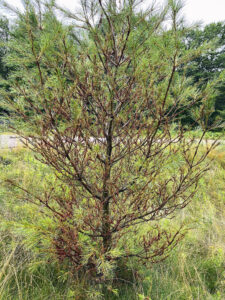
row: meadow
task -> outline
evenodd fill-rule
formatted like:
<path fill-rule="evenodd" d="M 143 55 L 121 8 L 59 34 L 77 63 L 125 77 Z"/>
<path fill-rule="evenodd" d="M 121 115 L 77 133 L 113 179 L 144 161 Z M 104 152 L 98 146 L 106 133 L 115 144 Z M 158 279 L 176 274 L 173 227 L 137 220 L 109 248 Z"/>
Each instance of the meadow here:
<path fill-rule="evenodd" d="M 99 284 L 86 281 L 85 275 L 74 277 L 66 261 L 59 264 L 51 250 L 51 245 L 48 236 L 49 232 L 54 232 L 54 226 L 50 217 L 44 214 L 41 207 L 29 202 L 29 196 L 17 187 L 13 187 L 4 181 L 10 178 L 16 180 L 23 186 L 36 193 L 42 193 L 43 189 L 54 180 L 50 169 L 36 160 L 30 151 L 20 148 L 12 150 L 2 150 L 0 154 L 1 181 L 0 196 L 0 300 L 9 300 L 80 299 L 119 299 L 128 300 L 132 299 L 147 300 L 184 300 L 193 299 L 197 300 L 208 299 L 221 300 L 225 298 L 225 212 L 224 208 L 225 196 L 225 155 L 224 146 L 220 146 L 210 153 L 207 161 L 210 167 L 204 177 L 200 181 L 198 191 L 191 203 L 174 218 L 166 221 L 165 226 L 173 227 L 182 221 L 188 229 L 184 238 L 167 259 L 159 263 L 140 266 L 131 260 L 126 268 L 120 266 L 115 279 L 107 284 Z"/>

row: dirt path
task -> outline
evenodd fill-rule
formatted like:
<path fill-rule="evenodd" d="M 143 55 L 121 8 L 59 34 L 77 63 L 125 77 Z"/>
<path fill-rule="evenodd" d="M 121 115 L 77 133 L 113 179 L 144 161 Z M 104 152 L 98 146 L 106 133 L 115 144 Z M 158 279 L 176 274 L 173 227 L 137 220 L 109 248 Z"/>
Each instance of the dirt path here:
<path fill-rule="evenodd" d="M 2 134 L 4 135 L 0 135 L 0 149 L 12 149 L 23 145 L 18 136 L 14 135 Z"/>

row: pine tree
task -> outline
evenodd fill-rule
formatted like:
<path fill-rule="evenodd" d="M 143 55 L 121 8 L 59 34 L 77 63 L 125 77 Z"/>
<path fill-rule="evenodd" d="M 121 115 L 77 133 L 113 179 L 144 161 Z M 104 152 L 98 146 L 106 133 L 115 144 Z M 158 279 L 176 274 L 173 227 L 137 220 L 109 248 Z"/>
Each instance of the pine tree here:
<path fill-rule="evenodd" d="M 69 259 L 75 270 L 84 269 L 93 276 L 108 276 L 114 265 L 129 258 L 145 261 L 155 262 L 164 259 L 185 234 L 183 227 L 176 229 L 166 226 L 164 220 L 174 216 L 177 211 L 184 208 L 194 196 L 200 179 L 207 168 L 204 163 L 205 158 L 215 145 L 215 143 L 201 153 L 200 148 L 207 129 L 207 117 L 204 113 L 210 91 L 209 87 L 201 91 L 194 85 L 190 86 L 190 81 L 178 72 L 179 66 L 187 63 L 193 56 L 193 50 L 184 51 L 182 40 L 185 28 L 179 17 L 180 3 L 172 0 L 160 13 L 152 8 L 143 10 L 138 7 L 139 1 L 134 0 L 112 1 L 82 1 L 82 15 L 63 11 L 74 21 L 72 25 L 64 25 L 55 17 L 53 7 L 49 4 L 42 7 L 38 0 L 34 3 L 28 1 L 25 12 L 19 16 L 20 32 L 8 43 L 11 50 L 7 60 L 8 66 L 15 66 L 8 80 L 10 91 L 2 91 L 3 95 L 15 112 L 15 117 L 26 126 L 14 128 L 26 144 L 36 154 L 37 158 L 53 170 L 56 180 L 55 185 L 37 195 L 33 195 L 30 191 L 26 191 L 29 201 L 41 206 L 41 210 L 49 213 L 57 226 L 51 237 L 55 252 L 60 260 Z M 202 135 L 199 141 L 184 138 L 184 128 L 179 124 L 180 112 L 185 109 L 191 109 L 200 98 L 204 103 L 195 114 L 202 127 Z M 171 18 L 171 29 L 165 29 L 164 21 Z M 175 135 L 170 134 L 175 121 L 177 125 Z"/>

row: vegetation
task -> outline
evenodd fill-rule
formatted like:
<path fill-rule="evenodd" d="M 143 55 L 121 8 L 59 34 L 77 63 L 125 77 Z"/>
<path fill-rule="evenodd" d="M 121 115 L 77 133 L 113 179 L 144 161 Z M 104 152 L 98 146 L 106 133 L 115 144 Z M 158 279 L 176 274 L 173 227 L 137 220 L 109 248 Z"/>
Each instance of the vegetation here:
<path fill-rule="evenodd" d="M 212 23 L 204 27 L 200 26 L 193 26 L 184 33 L 183 38 L 183 44 L 186 49 L 198 49 L 204 45 L 207 46 L 205 50 L 207 50 L 194 57 L 188 65 L 188 69 L 185 64 L 181 69 L 185 70 L 186 75 L 191 78 L 193 82 L 198 84 L 203 87 L 213 79 L 217 78 L 218 82 L 214 88 L 214 95 L 212 101 L 212 105 L 214 110 L 211 116 L 211 122 L 217 120 L 218 125 L 224 118 L 224 100 L 223 96 L 224 92 L 224 38 L 225 27 L 224 22 L 219 22 L 217 23 Z M 0 15 L 0 35 L 1 39 L 0 48 L 0 76 L 6 79 L 11 69 L 5 65 L 4 60 L 6 54 L 9 54 L 10 49 L 6 45 L 9 39 L 19 35 L 23 35 L 24 31 L 23 22 L 20 22 L 17 18 L 16 22 L 9 27 L 9 22 L 7 18 Z M 189 110 L 188 109 L 183 112 L 183 122 L 195 128 L 198 127 Z M 2 98 L 0 101 L 0 115 L 1 121 L 7 124 L 7 115 L 9 112 L 5 106 Z M 146 23 L 142 21 L 138 22 L 138 28 L 145 30 Z M 218 131 L 218 126 L 212 132 Z M 14 64 L 10 67 L 14 68 L 17 63 Z M 2 130 L 8 130 L 5 126 Z M 220 128 L 223 128 L 223 122 Z"/>
<path fill-rule="evenodd" d="M 54 183 L 50 182 L 36 193 L 23 187 L 18 182 L 7 180 L 11 184 L 22 189 L 27 195 L 28 200 L 42 208 L 42 212 L 54 220 L 55 226 L 44 238 L 51 239 L 54 250 L 60 261 L 69 260 L 76 272 L 84 272 L 92 278 L 105 281 L 113 278 L 118 266 L 132 258 L 142 263 L 162 261 L 184 236 L 185 232 L 182 224 L 169 230 L 159 221 L 174 216 L 177 210 L 184 208 L 192 199 L 200 179 L 207 168 L 203 162 L 217 142 L 211 143 L 204 153 L 199 152 L 201 142 L 209 128 L 208 119 L 211 111 L 207 110 L 211 83 L 199 91 L 198 86 L 190 87 L 189 80 L 179 73 L 179 67 L 190 60 L 197 50 L 184 51 L 182 42 L 184 29 L 179 19 L 180 4 L 170 0 L 167 8 L 160 13 L 156 13 L 153 8 L 144 13 L 135 11 L 137 1 L 124 1 L 119 4 L 111 1 L 83 2 L 83 15 L 79 20 L 79 25 L 84 29 L 77 32 L 72 28 L 63 25 L 56 19 L 51 6 L 36 9 L 32 3 L 28 3 L 25 12 L 18 21 L 18 29 L 8 44 L 10 50 L 5 60 L 8 66 L 15 68 L 6 79 L 10 89 L 4 89 L 2 93 L 22 125 L 26 126 L 22 128 L 18 125 L 14 128 L 41 162 L 51 167 L 54 172 Z M 202 126 L 202 133 L 198 142 L 192 139 L 185 139 L 183 126 L 177 125 L 176 136 L 171 136 L 171 127 L 174 121 L 179 122 L 181 111 L 195 106 L 201 98 L 200 110 L 195 109 L 196 122 Z M 171 30 L 164 30 L 162 24 L 166 16 L 171 17 Z M 128 236 L 129 232 L 133 232 L 135 248 Z M 175 157 L 179 158 L 175 164 Z"/>
<path fill-rule="evenodd" d="M 220 180 L 224 177 L 224 151 L 218 147 L 216 139 L 206 143 L 205 139 L 218 134 L 206 132 L 223 125 L 218 116 L 223 114 L 223 107 L 219 106 L 223 81 L 223 55 L 222 40 L 211 40 L 212 33 L 223 27 L 222 23 L 200 31 L 187 29 L 180 17 L 181 1 L 169 0 L 165 8 L 159 11 L 151 7 L 142 11 L 137 0 L 111 1 L 82 1 L 82 14 L 74 14 L 62 9 L 57 9 L 70 19 L 72 25 L 65 25 L 57 19 L 54 1 L 43 3 L 35 1 L 25 1 L 25 11 L 18 14 L 16 20 L 3 44 L 5 51 L 0 60 L 5 71 L 1 84 L 1 96 L 5 104 L 3 112 L 10 115 L 11 129 L 23 138 L 24 145 L 30 150 L 18 149 L 10 153 L 4 152 L 0 153 L 0 163 L 2 170 L 2 184 L 0 192 L 1 210 L 1 248 L 0 292 L 2 299 L 43 299 L 51 297 L 58 299 L 221 299 L 224 295 L 223 278 L 224 256 L 222 212 L 224 188 Z M 209 78 L 201 71 L 212 67 L 211 61 L 216 65 L 214 75 Z M 164 20 L 170 20 L 170 28 L 164 26 Z M 187 123 L 187 114 L 192 117 Z M 213 111 L 216 102 L 217 113 Z M 202 39 L 211 43 L 201 43 Z"/>
<path fill-rule="evenodd" d="M 6 66 L 3 61 L 5 56 L 7 52 L 7 47 L 6 45 L 8 41 L 9 37 L 9 23 L 8 19 L 2 17 L 2 19 L 0 16 L 0 76 L 5 79 L 6 79 L 9 72 L 9 70 Z M 8 111 L 5 106 L 3 102 L 3 98 L 2 100 L 0 96 L 0 122 L 4 125 L 6 121 L 6 117 L 8 113 Z M 0 87 L 4 87 L 1 84 L 0 82 Z"/>
<path fill-rule="evenodd" d="M 190 30 L 185 38 L 185 44 L 187 48 L 197 48 L 207 42 L 209 46 L 207 52 L 195 58 L 189 65 L 187 69 L 187 76 L 191 76 L 194 83 L 199 82 L 202 87 L 208 83 L 213 78 L 218 78 L 218 81 L 215 87 L 215 91 L 214 96 L 212 100 L 215 110 L 211 117 L 211 121 L 221 119 L 224 121 L 225 114 L 224 116 L 225 107 L 224 94 L 225 89 L 224 84 L 225 56 L 225 26 L 224 22 L 220 22 L 214 23 L 208 25 L 203 28 L 197 28 Z"/>
<path fill-rule="evenodd" d="M 168 259 L 160 263 L 147 266 L 137 266 L 131 260 L 128 268 L 121 268 L 118 281 L 104 290 L 101 284 L 88 285 L 85 277 L 78 281 L 72 274 L 65 263 L 64 267 L 58 264 L 56 257 L 49 257 L 47 249 L 51 248 L 51 243 L 42 239 L 42 234 L 46 233 L 54 227 L 54 222 L 41 214 L 40 208 L 24 200 L 24 193 L 7 185 L 1 185 L 0 197 L 1 205 L 1 236 L 0 299 L 21 299 L 25 300 L 32 299 L 36 300 L 41 299 L 87 299 L 102 298 L 96 295 L 104 293 L 103 299 L 150 299 L 154 300 L 163 299 L 210 299 L 223 300 L 225 295 L 224 274 L 225 257 L 224 236 L 224 198 L 225 190 L 224 186 L 225 172 L 224 160 L 225 156 L 224 148 L 221 147 L 211 153 L 209 161 L 213 160 L 205 177 L 201 180 L 198 192 L 190 205 L 185 208 L 176 218 L 163 225 L 170 227 L 175 227 L 182 221 L 188 224 L 190 230 L 183 240 L 173 251 Z M 36 182 L 44 184 L 44 178 L 49 179 L 49 172 L 44 165 L 37 162 L 31 153 L 21 149 L 16 149 L 11 152 L 5 151 L 1 153 L 1 173 L 4 178 L 19 178 L 22 185 L 37 191 L 40 187 Z"/>
<path fill-rule="evenodd" d="M 7 71 L 8 71 L 4 63 L 3 64 L 3 59 L 7 51 L 6 48 L 6 44 L 9 38 L 9 23 L 7 19 L 5 18 L 1 18 L 0 21 L 0 36 L 1 40 L 0 49 L 0 73 L 5 79 L 7 75 Z"/>

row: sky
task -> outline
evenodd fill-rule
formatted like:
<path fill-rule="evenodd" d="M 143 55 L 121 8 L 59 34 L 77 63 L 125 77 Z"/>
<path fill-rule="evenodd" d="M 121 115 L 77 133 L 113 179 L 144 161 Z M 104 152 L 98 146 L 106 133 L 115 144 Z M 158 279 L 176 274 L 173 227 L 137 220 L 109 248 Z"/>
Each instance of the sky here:
<path fill-rule="evenodd" d="M 202 21 L 203 25 L 209 24 L 209 23 L 221 21 L 225 20 L 225 0 L 185 0 L 185 6 L 183 10 L 183 13 L 187 22 L 190 24 L 194 22 Z M 79 0 L 57 0 L 57 1 L 60 5 L 70 9 L 72 10 L 76 7 L 79 2 Z M 14 6 L 21 7 L 21 1 L 19 0 L 6 0 L 8 3 Z M 156 0 L 156 3 L 160 3 L 159 4 L 163 3 L 163 0 Z M 153 2 L 149 0 L 145 1 L 150 3 Z"/>

